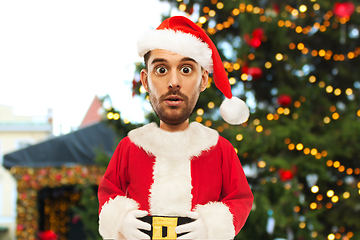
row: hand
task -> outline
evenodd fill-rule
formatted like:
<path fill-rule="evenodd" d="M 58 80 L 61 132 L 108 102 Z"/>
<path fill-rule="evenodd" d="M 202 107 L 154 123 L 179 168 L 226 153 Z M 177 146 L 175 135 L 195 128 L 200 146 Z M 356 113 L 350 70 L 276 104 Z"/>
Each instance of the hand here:
<path fill-rule="evenodd" d="M 140 218 L 145 216 L 148 215 L 148 211 L 135 210 L 131 210 L 125 215 L 121 231 L 122 235 L 127 239 L 150 239 L 150 236 L 149 236 L 138 229 L 142 229 L 150 231 L 151 229 L 151 225 L 136 218 Z"/>
<path fill-rule="evenodd" d="M 175 229 L 177 234 L 188 232 L 188 233 L 183 235 L 176 239 L 206 239 L 207 237 L 207 230 L 203 221 L 199 214 L 196 212 L 189 212 L 186 217 L 189 217 L 193 219 L 195 219 L 195 221 L 185 224 L 179 226 Z"/>

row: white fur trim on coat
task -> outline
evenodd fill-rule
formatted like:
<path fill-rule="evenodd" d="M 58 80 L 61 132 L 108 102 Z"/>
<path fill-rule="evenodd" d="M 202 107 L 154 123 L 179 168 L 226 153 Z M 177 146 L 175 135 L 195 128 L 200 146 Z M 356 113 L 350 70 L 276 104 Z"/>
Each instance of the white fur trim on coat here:
<path fill-rule="evenodd" d="M 138 203 L 132 199 L 122 196 L 117 196 L 113 199 L 111 199 L 103 205 L 101 211 L 99 215 L 99 232 L 103 239 L 125 239 L 120 232 L 122 227 L 124 217 L 129 211 L 138 209 Z"/>
<path fill-rule="evenodd" d="M 208 71 L 211 72 L 213 68 L 212 52 L 208 44 L 204 42 L 200 39 L 196 37 L 191 34 L 180 31 L 175 31 L 171 29 L 164 29 L 162 30 L 151 30 L 147 32 L 141 37 L 139 39 L 137 43 L 138 53 L 140 57 L 143 57 L 147 52 L 155 49 L 159 49 L 168 50 L 172 52 L 177 53 L 184 56 L 192 58 Z"/>
<path fill-rule="evenodd" d="M 198 156 L 204 151 L 209 150 L 212 146 L 216 145 L 219 137 L 218 132 L 212 129 L 206 127 L 194 121 L 186 130 L 177 132 L 170 132 L 162 130 L 154 123 L 149 124 L 129 132 L 128 136 L 133 143 L 143 149 L 149 154 L 155 156 L 156 161 L 154 162 L 153 176 L 154 181 L 150 189 L 149 203 L 150 205 L 150 212 L 152 215 L 185 216 L 191 209 L 192 204 L 191 165 L 191 157 Z"/>
<path fill-rule="evenodd" d="M 200 216 L 204 222 L 208 232 L 207 238 L 210 239 L 227 239 L 227 240 L 235 238 L 235 229 L 233 223 L 233 216 L 230 211 L 228 207 L 224 204 L 220 202 L 211 202 L 204 205 L 197 205 L 195 211 L 199 213 Z"/>

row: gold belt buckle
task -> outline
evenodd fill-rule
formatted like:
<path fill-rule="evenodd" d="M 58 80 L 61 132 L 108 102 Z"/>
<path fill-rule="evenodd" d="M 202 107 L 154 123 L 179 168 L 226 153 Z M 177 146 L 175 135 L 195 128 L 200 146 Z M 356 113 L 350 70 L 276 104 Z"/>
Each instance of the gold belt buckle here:
<path fill-rule="evenodd" d="M 178 219 L 177 217 L 155 217 L 154 215 L 152 223 L 153 227 L 153 235 L 152 239 L 176 239 L 177 237 L 177 233 L 176 235 L 175 228 L 177 227 Z M 166 234 L 166 237 L 162 237 L 165 235 L 163 232 L 163 231 L 167 231 Z"/>

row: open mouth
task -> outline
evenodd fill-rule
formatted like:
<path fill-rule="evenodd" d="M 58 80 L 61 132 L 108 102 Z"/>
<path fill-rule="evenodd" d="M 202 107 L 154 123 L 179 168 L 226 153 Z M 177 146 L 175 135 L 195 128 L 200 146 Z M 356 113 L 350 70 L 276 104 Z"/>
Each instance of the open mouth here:
<path fill-rule="evenodd" d="M 170 106 L 179 106 L 183 101 L 183 100 L 180 96 L 174 95 L 170 95 L 172 96 L 169 96 L 165 98 L 165 102 Z"/>

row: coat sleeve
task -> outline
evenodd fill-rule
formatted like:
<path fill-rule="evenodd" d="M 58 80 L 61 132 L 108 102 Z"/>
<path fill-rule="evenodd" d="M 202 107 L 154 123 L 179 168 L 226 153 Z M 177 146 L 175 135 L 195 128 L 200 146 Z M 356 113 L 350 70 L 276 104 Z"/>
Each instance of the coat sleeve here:
<path fill-rule="evenodd" d="M 251 210 L 254 198 L 242 167 L 239 159 L 232 145 L 227 140 L 223 143 L 227 145 L 224 146 L 223 165 L 223 186 L 222 191 L 221 202 L 228 206 L 233 216 L 233 222 L 235 230 L 235 234 L 238 234 L 245 223 Z"/>
<path fill-rule="evenodd" d="M 208 239 L 233 239 L 240 231 L 244 225 L 252 207 L 253 200 L 253 196 L 242 167 L 237 155 L 232 145 L 225 139 L 220 137 L 219 141 L 222 159 L 222 187 L 220 199 L 216 202 L 210 202 L 204 205 L 197 205 L 195 210 L 200 214 L 204 222 L 208 232 Z"/>
<path fill-rule="evenodd" d="M 101 181 L 98 189 L 99 209 L 99 232 L 103 239 L 122 239 L 124 238 L 120 232 L 125 215 L 130 211 L 139 208 L 138 203 L 132 199 L 126 197 L 127 181 L 127 171 L 128 141 L 127 137 L 120 142 L 113 155 L 109 163 L 105 173 Z"/>

